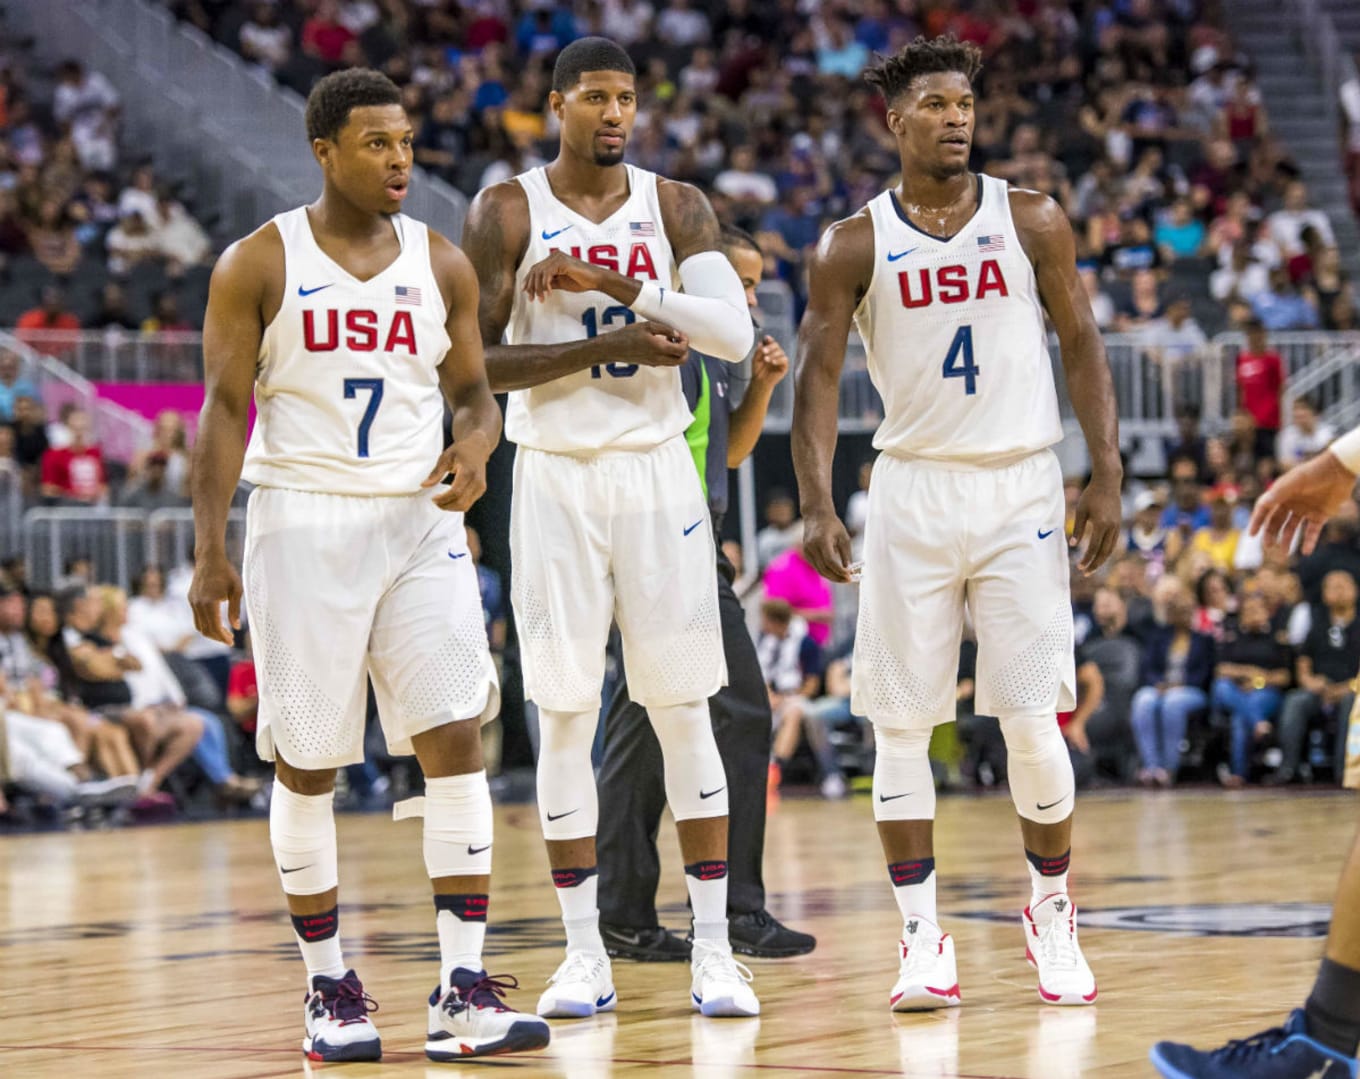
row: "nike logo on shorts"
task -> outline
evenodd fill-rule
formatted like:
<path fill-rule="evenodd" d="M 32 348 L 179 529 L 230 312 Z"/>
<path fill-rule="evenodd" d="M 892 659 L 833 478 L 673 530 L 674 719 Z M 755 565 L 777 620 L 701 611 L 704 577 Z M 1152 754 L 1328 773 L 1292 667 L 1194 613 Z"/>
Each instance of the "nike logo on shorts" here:
<path fill-rule="evenodd" d="M 1055 529 L 1050 529 L 1046 531 L 1042 530 L 1038 530 L 1037 535 L 1040 540 L 1043 540 L 1052 535 Z"/>
<path fill-rule="evenodd" d="M 472 856 L 478 854 L 490 849 L 491 844 L 487 844 L 487 845 L 475 848 L 471 845 L 468 845 L 467 850 L 467 855 Z"/>
<path fill-rule="evenodd" d="M 280 866 L 280 873 L 285 874 L 293 873 L 308 868 L 310 866 L 301 866 L 303 867 L 285 868 Z"/>
<path fill-rule="evenodd" d="M 903 792 L 905 793 L 888 796 L 880 794 L 878 800 L 882 803 L 902 798 L 910 795 L 913 792 Z"/>
<path fill-rule="evenodd" d="M 1062 802 L 1065 801 L 1068 796 L 1066 795 L 1047 805 L 1040 804 L 1036 803 L 1036 808 L 1040 811 L 1046 811 L 1047 809 L 1054 808 Z"/>
<path fill-rule="evenodd" d="M 700 791 L 700 796 L 701 800 L 711 797 L 724 790 L 725 790 L 725 786 L 709 792 Z"/>
<path fill-rule="evenodd" d="M 702 522 L 702 518 L 701 518 L 683 530 L 683 535 L 687 536 L 693 532 Z"/>
<path fill-rule="evenodd" d="M 579 811 L 579 806 L 578 808 L 564 813 L 554 815 L 550 812 L 546 814 L 546 819 L 551 822 L 573 814 Z"/>
<path fill-rule="evenodd" d="M 548 241 L 575 226 L 569 225 L 551 232 L 547 231 L 546 229 L 541 231 L 541 236 L 544 241 Z"/>
<path fill-rule="evenodd" d="M 466 556 L 467 552 L 458 552 L 451 551 L 447 552 L 450 559 L 457 560 Z"/>
<path fill-rule="evenodd" d="M 309 289 L 299 285 L 298 292 L 299 297 L 306 297 L 323 290 L 332 287 L 333 283 L 329 283 L 322 286 Z"/>

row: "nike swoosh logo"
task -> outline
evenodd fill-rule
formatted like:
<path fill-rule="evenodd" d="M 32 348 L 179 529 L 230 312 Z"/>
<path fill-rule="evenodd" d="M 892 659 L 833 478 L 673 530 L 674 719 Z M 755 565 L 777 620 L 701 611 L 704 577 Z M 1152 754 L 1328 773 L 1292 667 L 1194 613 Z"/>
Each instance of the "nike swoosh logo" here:
<path fill-rule="evenodd" d="M 474 848 L 471 844 L 467 848 L 467 855 L 472 856 L 478 854 L 490 849 L 491 844 Z"/>
<path fill-rule="evenodd" d="M 905 793 L 889 796 L 879 795 L 879 801 L 882 803 L 902 798 L 910 795 L 913 792 L 903 792 Z"/>
<path fill-rule="evenodd" d="M 293 873 L 304 869 L 309 868 L 309 866 L 301 866 L 303 867 L 285 868 L 280 866 L 280 873 L 285 874 Z"/>
<path fill-rule="evenodd" d="M 683 535 L 687 536 L 693 532 L 702 522 L 702 518 L 695 522 L 683 530 Z"/>
<path fill-rule="evenodd" d="M 452 551 L 448 552 L 448 558 L 456 560 L 465 557 L 467 553 L 466 551 L 456 553 Z"/>
<path fill-rule="evenodd" d="M 544 241 L 550 240 L 574 227 L 573 225 L 569 225 L 551 232 L 542 229 L 541 236 Z"/>
<path fill-rule="evenodd" d="M 602 1008 L 609 1004 L 615 997 L 615 993 L 611 992 L 609 995 L 598 998 L 595 1005 L 598 1008 Z"/>
<path fill-rule="evenodd" d="M 1037 810 L 1044 811 L 1054 807 L 1066 800 L 1068 796 L 1065 795 L 1054 802 L 1046 805 L 1036 803 Z"/>
<path fill-rule="evenodd" d="M 555 815 L 550 812 L 547 815 L 547 821 L 554 821 L 573 814 L 579 811 L 579 807 L 565 813 Z"/>
<path fill-rule="evenodd" d="M 703 792 L 701 789 L 700 796 L 701 800 L 711 797 L 724 790 L 725 790 L 725 786 L 709 792 Z"/>
<path fill-rule="evenodd" d="M 895 262 L 908 255 L 914 252 L 918 248 L 914 247 L 900 252 L 888 254 L 887 259 L 890 262 Z"/>
<path fill-rule="evenodd" d="M 323 290 L 332 287 L 333 283 L 329 283 L 325 285 L 310 289 L 306 289 L 300 285 L 298 289 L 298 295 L 301 297 L 306 297 Z"/>
<path fill-rule="evenodd" d="M 1046 531 L 1040 530 L 1037 533 L 1039 539 L 1043 540 L 1051 536 L 1056 529 L 1051 529 Z"/>

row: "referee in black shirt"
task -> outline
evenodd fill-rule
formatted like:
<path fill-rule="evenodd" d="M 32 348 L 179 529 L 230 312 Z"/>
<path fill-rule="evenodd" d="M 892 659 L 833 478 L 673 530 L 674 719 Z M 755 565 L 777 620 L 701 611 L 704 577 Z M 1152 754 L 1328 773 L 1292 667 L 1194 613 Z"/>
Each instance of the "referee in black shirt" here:
<path fill-rule="evenodd" d="M 762 870 L 766 809 L 766 784 L 772 729 L 768 695 L 741 606 L 731 586 L 736 572 L 717 544 L 718 595 L 729 683 L 708 701 L 716 739 L 727 774 L 730 812 L 728 850 L 729 872 L 728 909 L 731 946 L 736 953 L 767 958 L 788 957 L 813 951 L 815 938 L 780 925 L 766 910 Z M 655 840 L 665 802 L 662 753 L 644 709 L 631 700 L 622 678 L 605 718 L 604 756 L 599 777 L 598 840 L 600 930 L 610 956 L 643 960 L 683 960 L 689 958 L 690 944 L 659 926 L 654 900 L 660 872 Z M 716 537 L 727 505 L 728 472 L 748 456 L 759 438 L 773 389 L 788 371 L 789 359 L 769 335 L 761 337 L 753 357 L 751 380 L 739 409 L 732 409 L 728 364 L 692 352 L 681 373 L 683 389 L 695 419 L 686 433 L 707 496 Z M 763 255 L 753 237 L 736 228 L 724 227 L 721 246 L 744 284 L 749 307 L 756 308 L 755 289 L 762 275 Z"/>

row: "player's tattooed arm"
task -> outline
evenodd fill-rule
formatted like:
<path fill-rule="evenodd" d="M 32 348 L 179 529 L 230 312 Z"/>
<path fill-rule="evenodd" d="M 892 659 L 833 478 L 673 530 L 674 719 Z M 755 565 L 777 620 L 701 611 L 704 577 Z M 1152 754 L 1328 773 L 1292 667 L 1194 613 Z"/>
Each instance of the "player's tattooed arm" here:
<path fill-rule="evenodd" d="M 449 478 L 449 486 L 434 497 L 435 504 L 446 510 L 463 511 L 469 509 L 486 490 L 486 462 L 498 442 L 501 430 L 501 414 L 487 380 L 479 321 L 479 291 L 476 273 L 466 255 L 440 234 L 430 232 L 431 258 L 447 310 L 446 326 L 451 346 L 438 370 L 441 388 L 453 413 L 453 444 L 445 449 L 422 486 L 432 487 Z"/>
<path fill-rule="evenodd" d="M 849 582 L 851 554 L 849 535 L 835 513 L 832 497 L 832 466 L 838 430 L 839 383 L 854 312 L 872 280 L 874 251 L 872 222 L 865 212 L 833 224 L 823 235 L 809 263 L 809 301 L 800 325 L 791 443 L 805 526 L 804 541 L 808 561 L 824 576 L 833 581 Z"/>
<path fill-rule="evenodd" d="M 720 250 L 720 223 L 707 197 L 695 185 L 674 181 L 658 181 L 658 199 L 677 266 L 693 255 Z"/>
<path fill-rule="evenodd" d="M 1077 271 L 1074 239 L 1067 215 L 1052 198 L 1034 191 L 1015 190 L 1010 193 L 1010 206 L 1023 247 L 1034 266 L 1041 301 L 1057 332 L 1069 395 L 1084 435 L 1092 464 L 1091 480 L 1078 502 L 1071 544 L 1076 546 L 1086 541 L 1086 551 L 1079 567 L 1089 575 L 1112 554 L 1118 538 L 1122 515 L 1120 496 L 1122 466 L 1119 454 L 1117 402 L 1103 341 Z"/>
<path fill-rule="evenodd" d="M 560 343 L 510 345 L 502 343 L 516 300 L 516 273 L 529 245 L 529 208 L 523 189 L 517 182 L 509 181 L 482 190 L 473 202 L 464 229 L 462 245 L 476 273 L 481 291 L 478 312 L 478 324 L 485 355 L 485 366 L 491 389 L 497 393 L 534 387 L 606 363 L 677 366 L 686 362 L 688 341 L 666 325 L 641 321 L 607 334 Z"/>
<path fill-rule="evenodd" d="M 283 243 L 273 223 L 229 247 L 220 257 L 212 273 L 203 336 L 205 400 L 200 415 L 190 474 L 195 530 L 195 571 L 189 597 L 197 630 L 212 638 L 231 644 L 232 631 L 221 623 L 220 604 L 227 601 L 231 627 L 239 627 L 241 580 L 226 553 L 225 536 L 228 513 L 242 471 L 249 411 L 263 331 L 282 303 L 284 268 Z"/>

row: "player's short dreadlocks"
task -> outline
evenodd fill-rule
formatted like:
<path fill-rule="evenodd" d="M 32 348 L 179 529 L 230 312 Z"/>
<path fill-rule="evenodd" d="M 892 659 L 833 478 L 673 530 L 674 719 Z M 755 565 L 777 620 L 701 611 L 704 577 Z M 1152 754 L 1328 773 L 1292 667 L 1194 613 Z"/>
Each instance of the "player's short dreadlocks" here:
<path fill-rule="evenodd" d="M 349 68 L 327 75 L 314 85 L 307 99 L 305 116 L 308 140 L 322 139 L 335 140 L 347 122 L 351 111 L 357 107 L 402 104 L 401 90 L 385 75 L 373 69 Z"/>
<path fill-rule="evenodd" d="M 864 79 L 878 89 L 886 101 L 891 102 L 907 91 L 918 77 L 939 72 L 958 72 L 973 82 L 983 66 L 981 51 L 975 44 L 959 41 L 952 33 L 931 40 L 920 36 L 891 57 L 878 56 L 878 62 L 865 71 Z"/>

